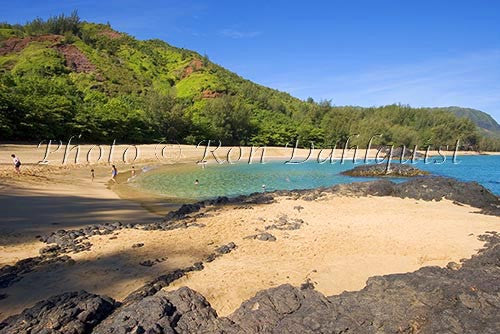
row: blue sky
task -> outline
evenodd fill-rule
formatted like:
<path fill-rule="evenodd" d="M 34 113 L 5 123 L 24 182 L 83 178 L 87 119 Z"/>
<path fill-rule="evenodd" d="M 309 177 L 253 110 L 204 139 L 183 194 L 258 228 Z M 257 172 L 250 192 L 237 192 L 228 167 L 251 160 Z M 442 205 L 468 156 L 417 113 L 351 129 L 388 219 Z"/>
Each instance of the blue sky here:
<path fill-rule="evenodd" d="M 481 109 L 500 121 L 500 1 L 429 1 L 425 0 L 403 1 L 357 1 L 234 1 L 132 1 L 56 0 L 36 1 L 10 0 L 0 2 L 0 21 L 23 23 L 37 16 L 42 18 L 76 9 L 84 20 L 99 22 L 110 22 L 115 29 L 126 32 L 140 39 L 160 38 L 174 45 L 195 50 L 227 68 L 258 83 L 288 92 L 300 98 L 329 99 L 336 105 L 380 105 L 400 102 L 414 106 L 443 106 L 456 105 Z"/>

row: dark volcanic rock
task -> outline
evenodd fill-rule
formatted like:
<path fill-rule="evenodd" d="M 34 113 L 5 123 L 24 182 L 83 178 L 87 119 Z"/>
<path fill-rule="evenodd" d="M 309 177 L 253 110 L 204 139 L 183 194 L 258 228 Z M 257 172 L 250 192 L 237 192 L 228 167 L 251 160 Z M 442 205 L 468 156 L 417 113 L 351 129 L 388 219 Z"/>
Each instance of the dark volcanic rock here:
<path fill-rule="evenodd" d="M 225 318 L 217 318 L 212 308 L 200 295 L 186 288 L 167 293 L 163 291 L 121 309 L 104 321 L 94 333 L 122 333 L 121 328 L 126 327 L 134 330 L 140 326 L 145 330 L 151 329 L 152 333 L 340 333 L 497 333 L 500 326 L 498 314 L 500 310 L 500 238 L 495 232 L 482 237 L 487 242 L 487 248 L 463 263 L 462 267 L 451 266 L 454 268 L 425 267 L 412 273 L 390 275 L 370 278 L 363 290 L 327 297 L 314 290 L 312 284 L 307 284 L 300 288 L 284 285 L 259 292 L 256 296 L 245 302 L 232 314 Z M 179 314 L 175 322 L 174 311 Z M 102 329 L 113 328 L 115 332 Z M 152 327 L 152 323 L 161 327 Z"/>
<path fill-rule="evenodd" d="M 286 215 L 284 215 L 275 220 L 274 219 L 274 224 L 266 226 L 265 229 L 268 230 L 272 229 L 281 230 L 296 230 L 300 228 L 304 222 L 302 219 L 289 219 Z"/>
<path fill-rule="evenodd" d="M 0 334 L 29 333 L 40 333 L 49 334 L 53 333 L 70 334 L 79 334 L 90 333 L 93 327 L 110 314 L 117 305 L 112 299 L 88 293 L 84 291 L 78 292 L 71 292 L 52 297 L 44 301 L 39 302 L 34 306 L 28 309 L 24 310 L 21 314 L 7 318 L 0 325 Z"/>
<path fill-rule="evenodd" d="M 437 177 L 430 177 L 426 178 L 416 178 L 400 184 L 393 185 L 394 190 L 393 195 L 400 197 L 407 197 L 426 200 L 440 200 L 443 198 L 472 206 L 477 208 L 482 209 L 482 213 L 494 215 L 500 215 L 500 199 L 488 190 L 476 182 L 462 182 L 451 178 Z"/>
<path fill-rule="evenodd" d="M 191 213 L 199 211 L 202 207 L 203 206 L 199 203 L 194 203 L 196 204 L 183 204 L 178 210 L 169 212 L 166 216 L 165 219 L 166 220 L 179 219 Z"/>
<path fill-rule="evenodd" d="M 314 290 L 309 289 L 301 290 L 287 284 L 259 292 L 256 296 L 245 302 L 232 314 L 228 317 L 231 322 L 230 329 L 225 329 L 229 326 L 222 326 L 224 330 L 245 333 L 311 333 L 315 332 L 324 333 L 333 333 L 326 331 L 320 331 L 324 322 L 331 323 L 334 319 L 328 314 L 330 310 L 330 304 L 324 296 Z M 324 313 L 328 317 L 321 318 Z"/>
<path fill-rule="evenodd" d="M 226 254 L 232 251 L 237 246 L 233 243 L 235 242 L 231 242 L 226 245 L 224 245 L 216 249 L 216 253 L 221 254 Z"/>
<path fill-rule="evenodd" d="M 391 196 L 403 198 L 409 198 L 420 199 L 428 201 L 434 200 L 438 201 L 444 198 L 455 202 L 469 205 L 481 209 L 481 213 L 486 214 L 500 216 L 500 198 L 487 189 L 476 182 L 463 182 L 452 178 L 432 176 L 427 177 L 418 177 L 405 182 L 396 184 L 388 180 L 379 180 L 375 181 L 336 185 L 330 188 L 321 189 L 323 193 L 330 193 L 342 196 Z M 309 194 L 307 191 L 296 191 L 297 194 L 300 198 Z"/>
<path fill-rule="evenodd" d="M 7 265 L 1 268 L 0 269 L 0 289 L 9 287 L 11 285 L 22 278 L 21 274 L 22 275 L 30 272 L 41 266 L 46 265 L 58 263 L 75 263 L 70 257 L 65 255 L 57 257 L 50 251 L 48 256 L 46 252 L 42 252 L 43 255 L 36 257 L 24 259 L 17 262 L 13 265 Z"/>
<path fill-rule="evenodd" d="M 233 199 L 231 199 L 231 203 L 253 204 L 270 204 L 274 202 L 274 198 L 275 197 L 270 194 L 266 193 L 254 193 L 247 196 L 240 196 Z"/>
<path fill-rule="evenodd" d="M 268 194 L 258 193 L 254 193 L 249 195 L 243 195 L 232 198 L 225 197 L 225 196 L 210 200 L 206 200 L 191 204 L 184 204 L 177 210 L 169 212 L 165 217 L 166 222 L 185 218 L 189 214 L 197 212 L 203 208 L 210 206 L 219 206 L 227 204 L 241 204 L 240 209 L 241 207 L 250 208 L 246 205 L 253 204 L 269 204 L 274 202 L 274 196 Z"/>
<path fill-rule="evenodd" d="M 157 258 L 153 260 L 146 260 L 139 263 L 139 264 L 143 266 L 150 267 L 162 262 L 166 261 L 166 258 Z"/>
<path fill-rule="evenodd" d="M 276 237 L 271 234 L 266 232 L 262 232 L 255 235 L 251 235 L 244 238 L 245 239 L 254 239 L 262 241 L 275 241 L 277 240 Z"/>
<path fill-rule="evenodd" d="M 191 271 L 189 270 L 178 269 L 166 274 L 160 276 L 136 290 L 134 291 L 125 298 L 123 302 L 126 305 L 140 301 L 146 297 L 151 296 L 155 294 L 163 288 L 167 286 L 174 281 L 184 276 L 186 272 Z"/>
<path fill-rule="evenodd" d="M 61 251 L 61 247 L 57 245 L 49 245 L 39 250 L 40 255 L 46 255 L 51 256 L 56 255 Z"/>
<path fill-rule="evenodd" d="M 210 306 L 203 296 L 194 291 L 184 287 L 174 291 L 170 292 L 161 291 L 152 296 L 147 297 L 137 302 L 125 306 L 119 309 L 95 328 L 94 333 L 104 334 L 153 333 L 161 334 L 166 333 L 206 333 L 209 328 L 209 324 L 214 324 L 217 317 L 216 313 Z M 203 326 L 204 330 L 200 331 Z"/>
<path fill-rule="evenodd" d="M 300 206 L 294 206 L 293 209 L 298 211 L 300 213 L 302 209 L 303 211 L 304 207 Z"/>
<path fill-rule="evenodd" d="M 372 277 L 367 282 L 367 286 L 363 290 L 327 297 L 314 290 L 312 284 L 305 284 L 300 289 L 287 284 L 259 292 L 256 296 L 243 303 L 235 312 L 227 317 L 219 318 L 204 297 L 186 287 L 170 292 L 154 289 L 145 295 L 137 294 L 103 320 L 116 306 L 113 301 L 83 292 L 61 295 L 40 303 L 18 315 L 9 318 L 0 325 L 0 334 L 9 333 L 93 333 L 98 334 L 117 333 L 248 333 L 361 333 L 498 333 L 500 324 L 500 236 L 494 231 L 480 237 L 486 242 L 486 248 L 459 266 L 451 265 L 447 268 L 425 267 L 411 273 Z"/>
<path fill-rule="evenodd" d="M 167 274 L 160 276 L 136 290 L 127 296 L 124 301 L 124 304 L 129 304 L 141 300 L 145 297 L 153 295 L 174 281 L 184 276 L 187 272 L 198 271 L 205 269 L 202 262 L 198 262 L 189 267 L 181 269 L 177 269 Z M 232 251 L 237 247 L 233 242 L 226 244 L 216 249 L 214 253 L 210 254 L 204 261 L 211 262 L 217 258 Z M 147 260 L 140 264 L 144 266 L 151 266 L 155 264 L 153 261 Z"/>
<path fill-rule="evenodd" d="M 500 328 L 500 249 L 500 238 L 495 232 L 482 237 L 488 241 L 487 248 L 469 260 L 465 261 L 460 269 L 450 269 L 435 267 L 426 267 L 412 273 L 390 275 L 370 278 L 362 291 L 348 292 L 327 298 L 312 289 L 300 290 L 289 285 L 284 285 L 258 293 L 255 297 L 243 303 L 241 307 L 228 317 L 233 325 L 222 328 L 228 332 L 236 327 L 238 332 L 249 333 L 448 333 L 497 333 Z"/>
<path fill-rule="evenodd" d="M 488 190 L 475 182 L 462 182 L 454 179 L 441 177 L 427 177 L 423 178 L 417 178 L 398 184 L 385 180 L 336 185 L 332 187 L 322 187 L 314 189 L 283 191 L 276 191 L 269 193 L 256 193 L 246 196 L 240 196 L 233 198 L 221 197 L 192 204 L 186 204 L 177 210 L 169 213 L 163 221 L 147 224 L 123 224 L 119 222 L 94 225 L 76 230 L 61 230 L 39 238 L 43 243 L 54 244 L 41 250 L 41 255 L 53 256 L 90 250 L 92 244 L 86 240 L 91 236 L 112 234 L 121 229 L 130 228 L 149 230 L 172 230 L 181 228 L 196 227 L 203 228 L 203 224 L 196 223 L 196 219 L 206 216 L 206 212 L 188 216 L 208 206 L 215 206 L 230 204 L 240 204 L 235 208 L 251 208 L 250 204 L 269 204 L 275 202 L 274 197 L 285 196 L 289 198 L 313 201 L 330 194 L 353 196 L 393 196 L 429 200 L 449 199 L 457 203 L 467 204 L 481 209 L 481 213 L 495 215 L 500 215 L 500 199 Z M 284 222 L 279 221 L 267 228 L 290 229 L 300 228 L 301 221 L 292 222 L 288 227 Z M 393 164 L 393 170 L 413 168 L 407 165 Z M 295 207 L 300 213 L 301 205 Z M 385 165 L 375 165 L 376 168 L 381 168 Z M 371 166 L 358 166 L 365 168 Z"/>
<path fill-rule="evenodd" d="M 342 172 L 343 175 L 351 176 L 372 177 L 411 177 L 429 175 L 429 173 L 407 164 L 392 163 L 388 169 L 386 164 L 381 164 L 361 165 L 354 168 L 350 170 Z"/>
<path fill-rule="evenodd" d="M 154 265 L 155 263 L 155 262 L 150 260 L 146 260 L 139 263 L 139 264 L 143 266 L 150 267 Z"/>
<path fill-rule="evenodd" d="M 228 317 L 218 318 L 215 312 L 201 295 L 186 287 L 169 293 L 160 290 L 189 272 L 203 269 L 203 262 L 198 262 L 189 267 L 175 270 L 152 281 L 130 294 L 120 307 L 111 299 L 82 292 L 66 293 L 38 303 L 17 316 L 10 317 L 0 324 L 0 334 L 15 333 L 244 333 L 484 333 L 500 333 L 500 237 L 495 231 L 481 237 L 487 243 L 486 248 L 462 264 L 450 263 L 446 268 L 426 267 L 411 273 L 371 277 L 363 290 L 327 297 L 314 290 L 312 284 L 305 284 L 300 288 L 285 285 L 259 292 Z M 236 199 L 221 198 L 185 207 L 165 221 L 151 224 L 103 224 L 72 231 L 61 230 L 41 238 L 44 242 L 53 243 L 40 251 L 41 256 L 20 261 L 13 266 L 6 266 L 0 269 L 0 288 L 5 288 L 39 266 L 47 264 L 73 261 L 67 256 L 58 256 L 65 252 L 80 251 L 90 246 L 86 240 L 89 236 L 111 234 L 122 228 L 152 229 L 188 228 L 201 214 L 189 216 L 207 205 L 229 204 L 272 203 L 275 197 L 284 196 L 294 199 L 315 200 L 327 195 L 356 196 L 391 196 L 428 200 L 446 199 L 478 208 L 482 213 L 500 216 L 500 199 L 485 188 L 474 182 L 461 182 L 454 179 L 439 177 L 417 178 L 398 184 L 385 180 L 338 185 L 333 187 L 308 190 L 278 191 L 271 193 L 241 196 Z M 280 216 L 267 229 L 295 229 L 305 223 L 301 220 Z M 209 262 L 236 249 L 236 245 L 232 242 L 215 249 L 204 261 Z"/>

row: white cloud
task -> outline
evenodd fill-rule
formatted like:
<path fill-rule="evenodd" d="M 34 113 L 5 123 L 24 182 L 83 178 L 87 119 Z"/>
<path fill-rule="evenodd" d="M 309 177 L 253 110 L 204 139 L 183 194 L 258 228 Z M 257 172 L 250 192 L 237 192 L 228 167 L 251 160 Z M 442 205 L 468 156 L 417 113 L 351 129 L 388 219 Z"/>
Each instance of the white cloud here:
<path fill-rule="evenodd" d="M 416 107 L 429 106 L 459 106 L 475 108 L 490 113 L 495 119 L 500 120 L 500 50 L 490 50 L 481 52 L 464 54 L 454 57 L 440 58 L 414 63 L 400 64 L 392 66 L 372 66 L 346 71 L 339 69 L 326 68 L 320 73 L 309 73 L 308 78 L 304 80 L 304 73 L 295 73 L 288 77 L 265 83 L 278 89 L 285 90 L 296 96 L 303 98 L 311 96 L 317 99 L 332 99 L 336 105 L 350 105 L 373 106 L 397 103 L 409 104 Z"/>

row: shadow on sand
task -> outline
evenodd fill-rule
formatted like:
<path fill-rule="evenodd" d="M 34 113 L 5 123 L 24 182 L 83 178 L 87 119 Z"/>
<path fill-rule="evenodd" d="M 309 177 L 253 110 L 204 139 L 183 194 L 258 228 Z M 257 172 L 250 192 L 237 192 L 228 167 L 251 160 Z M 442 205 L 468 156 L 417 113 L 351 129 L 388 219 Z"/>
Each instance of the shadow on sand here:
<path fill-rule="evenodd" d="M 147 211 L 137 203 L 121 199 L 98 199 L 86 197 L 61 195 L 48 195 L 44 193 L 28 190 L 9 189 L 9 192 L 0 194 L 0 202 L 3 207 L 0 218 L 0 246 L 16 244 L 32 241 L 36 235 L 48 233 L 61 229 L 73 229 L 88 225 L 119 221 L 123 223 L 145 223 L 159 221 L 162 217 Z"/>
<path fill-rule="evenodd" d="M 160 254 L 154 254 L 160 257 L 164 257 L 165 261 L 149 267 L 139 263 L 146 260 L 154 260 L 148 257 L 147 245 L 143 248 L 130 248 L 129 250 L 105 254 L 93 259 L 78 260 L 70 263 L 57 263 L 40 267 L 29 273 L 22 275 L 21 279 L 5 289 L 0 289 L 0 294 L 6 295 L 0 304 L 0 320 L 10 315 L 20 313 L 24 308 L 32 306 L 38 301 L 46 299 L 51 296 L 70 291 L 86 290 L 93 293 L 107 295 L 120 300 L 149 281 L 180 268 L 188 267 L 206 257 L 212 250 L 207 247 L 196 247 L 186 244 L 175 250 L 166 249 Z"/>

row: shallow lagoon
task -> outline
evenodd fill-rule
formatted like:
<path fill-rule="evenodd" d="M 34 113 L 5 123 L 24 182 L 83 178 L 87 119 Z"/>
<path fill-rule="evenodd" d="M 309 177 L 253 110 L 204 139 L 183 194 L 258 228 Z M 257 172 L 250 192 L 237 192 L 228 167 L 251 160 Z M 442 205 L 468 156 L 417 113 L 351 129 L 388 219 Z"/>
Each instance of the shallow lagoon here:
<path fill-rule="evenodd" d="M 131 185 L 146 191 L 161 195 L 193 200 L 212 198 L 219 196 L 234 196 L 256 192 L 263 191 L 262 185 L 265 185 L 265 191 L 281 190 L 306 189 L 345 183 L 373 180 L 375 178 L 365 178 L 342 176 L 341 172 L 355 167 L 352 161 L 346 161 L 342 165 L 338 160 L 335 164 L 326 163 L 322 164 L 312 161 L 301 164 L 286 164 L 282 161 L 269 161 L 264 164 L 256 163 L 252 164 L 242 163 L 232 164 L 208 164 L 204 169 L 194 163 L 175 166 L 165 166 L 141 174 L 132 181 Z M 436 175 L 452 177 L 465 181 L 476 181 L 500 196 L 500 156 L 462 156 L 457 159 L 459 163 L 453 164 L 450 157 L 444 164 L 433 163 L 434 160 L 441 162 L 442 158 L 429 159 L 430 164 L 424 164 L 423 160 L 418 161 L 415 166 Z M 397 182 L 405 181 L 401 178 L 394 179 L 390 179 Z M 199 185 L 195 185 L 195 180 L 199 180 Z"/>

